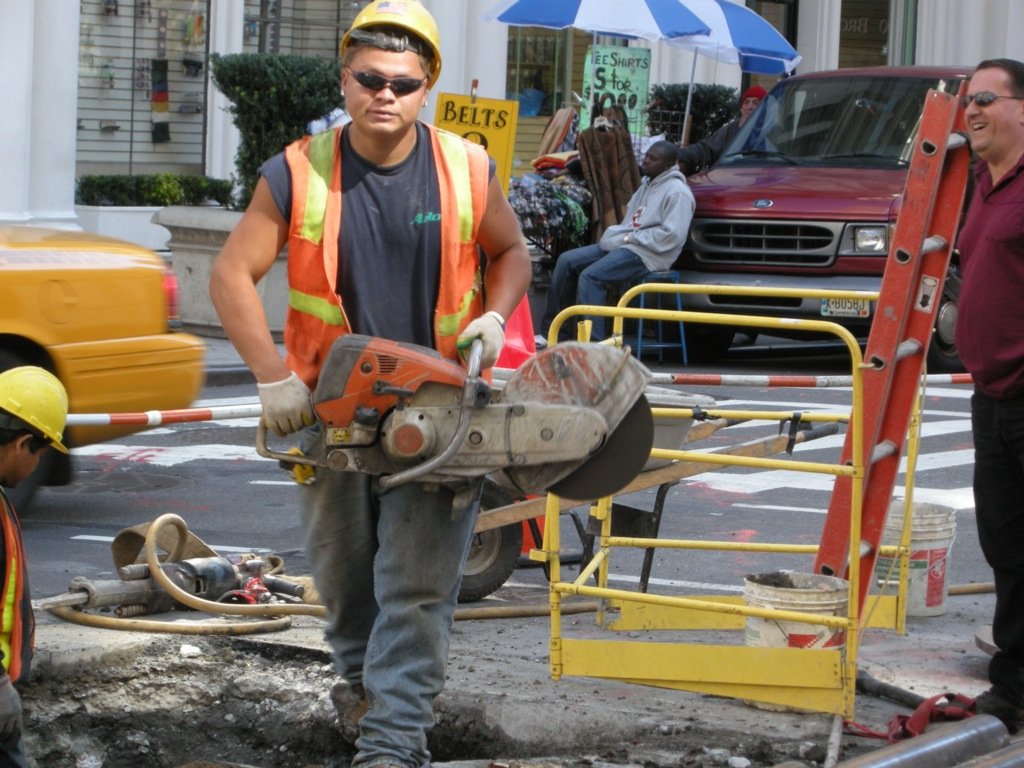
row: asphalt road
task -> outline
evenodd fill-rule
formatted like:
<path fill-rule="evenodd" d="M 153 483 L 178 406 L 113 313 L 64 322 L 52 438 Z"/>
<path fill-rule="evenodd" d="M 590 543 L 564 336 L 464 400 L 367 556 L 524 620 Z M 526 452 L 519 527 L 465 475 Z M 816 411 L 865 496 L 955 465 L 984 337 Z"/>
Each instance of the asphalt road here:
<path fill-rule="evenodd" d="M 33 593 L 36 598 L 64 592 L 71 578 L 114 579 L 109 543 L 119 530 L 172 512 L 182 517 L 193 531 L 223 554 L 239 551 L 272 551 L 282 556 L 290 573 L 306 572 L 297 512 L 297 488 L 274 462 L 256 456 L 254 418 L 158 428 L 110 443 L 74 450 L 75 481 L 70 486 L 40 490 L 22 521 L 32 569 Z M 784 471 L 725 468 L 681 481 L 666 497 L 660 536 L 669 538 L 818 543 L 829 500 L 831 477 Z M 957 509 L 957 535 L 950 562 L 949 583 L 986 582 L 992 577 L 977 547 L 971 491 L 972 450 L 969 423 L 969 386 L 929 387 L 914 498 L 946 504 Z M 779 568 L 808 569 L 804 556 L 769 556 L 752 553 L 658 553 L 651 577 L 667 586 L 741 592 L 744 574 Z M 734 349 L 727 360 L 712 367 L 690 366 L 688 372 L 842 374 L 847 370 L 843 355 L 825 347 L 767 339 L 747 348 Z M 793 410 L 849 408 L 849 391 L 840 389 L 795 390 L 737 387 L 700 389 L 722 407 Z M 256 401 L 254 384 L 206 388 L 201 405 Z M 799 446 L 794 457 L 806 461 L 837 461 L 842 435 Z M 543 570 L 523 564 L 507 582 L 518 595 L 545 590 Z M 762 422 L 727 428 L 717 439 L 718 444 L 733 444 L 774 433 L 776 426 Z M 611 579 L 636 580 L 641 553 L 627 553 L 614 561 Z M 655 488 L 616 499 L 645 512 L 653 509 Z M 564 552 L 579 550 L 579 540 L 568 516 L 563 517 Z M 680 366 L 651 364 L 655 369 L 682 370 Z M 906 477 L 901 473 L 896 483 L 901 488 Z"/>

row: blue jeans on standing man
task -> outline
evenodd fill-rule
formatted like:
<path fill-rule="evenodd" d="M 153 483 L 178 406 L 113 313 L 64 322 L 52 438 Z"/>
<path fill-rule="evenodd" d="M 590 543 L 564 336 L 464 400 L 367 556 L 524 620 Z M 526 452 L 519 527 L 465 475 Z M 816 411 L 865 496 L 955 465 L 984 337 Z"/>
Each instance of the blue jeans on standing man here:
<path fill-rule="evenodd" d="M 434 723 L 432 701 L 443 688 L 451 631 L 463 567 L 475 526 L 478 504 L 453 512 L 451 489 L 411 482 L 381 493 L 374 477 L 360 473 L 318 469 L 315 484 L 305 487 L 302 512 L 311 569 L 327 613 L 327 635 L 336 671 L 351 684 L 363 684 L 371 707 L 361 719 L 353 767 L 385 763 L 413 767 L 429 765 L 426 732 Z"/>
<path fill-rule="evenodd" d="M 630 284 L 650 272 L 639 256 L 628 248 L 619 248 L 606 252 L 596 243 L 564 252 L 557 257 L 548 293 L 546 308 L 541 324 L 541 332 L 546 336 L 556 315 L 567 307 L 575 305 L 606 305 L 610 287 Z M 594 317 L 591 340 L 598 341 L 605 338 L 605 323 L 603 317 Z M 560 333 L 560 339 L 571 339 L 576 337 L 569 333 Z"/>

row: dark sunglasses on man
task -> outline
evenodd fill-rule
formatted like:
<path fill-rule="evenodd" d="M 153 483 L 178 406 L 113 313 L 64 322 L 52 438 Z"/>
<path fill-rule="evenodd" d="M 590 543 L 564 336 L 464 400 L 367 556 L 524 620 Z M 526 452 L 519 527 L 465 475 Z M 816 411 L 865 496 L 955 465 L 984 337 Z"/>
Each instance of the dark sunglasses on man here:
<path fill-rule="evenodd" d="M 376 92 L 388 88 L 397 96 L 405 96 L 420 90 L 426 82 L 426 78 L 399 77 L 395 78 L 388 78 L 374 73 L 359 71 L 348 68 L 357 82 L 366 89 Z"/>
<path fill-rule="evenodd" d="M 998 95 L 990 91 L 983 91 L 975 94 L 968 94 L 961 97 L 961 107 L 966 108 L 972 101 L 979 107 L 983 108 L 989 106 L 999 99 L 1005 99 L 1024 100 L 1024 97 Z"/>

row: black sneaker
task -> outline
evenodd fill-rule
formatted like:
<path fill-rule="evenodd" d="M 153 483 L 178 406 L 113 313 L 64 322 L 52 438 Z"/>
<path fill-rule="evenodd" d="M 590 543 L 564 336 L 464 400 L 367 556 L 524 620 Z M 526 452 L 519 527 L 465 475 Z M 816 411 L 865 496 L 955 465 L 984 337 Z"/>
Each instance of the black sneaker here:
<path fill-rule="evenodd" d="M 339 719 L 339 726 L 342 736 L 349 742 L 354 743 L 359 733 L 359 722 L 368 709 L 369 704 L 364 688 L 361 684 L 350 685 L 347 681 L 341 681 L 332 687 L 330 697 Z"/>
<path fill-rule="evenodd" d="M 1003 722 L 1010 734 L 1016 734 L 1024 721 L 1024 707 L 1019 707 L 1004 697 L 993 688 L 984 692 L 975 699 L 975 713 L 992 715 Z"/>

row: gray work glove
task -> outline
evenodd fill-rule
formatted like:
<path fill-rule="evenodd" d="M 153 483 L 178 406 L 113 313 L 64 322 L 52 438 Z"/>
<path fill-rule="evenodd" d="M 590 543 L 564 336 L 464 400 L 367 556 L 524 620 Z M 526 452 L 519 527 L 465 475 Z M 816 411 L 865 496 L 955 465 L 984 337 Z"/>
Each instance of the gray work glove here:
<path fill-rule="evenodd" d="M 490 311 L 469 323 L 457 339 L 456 346 L 461 356 L 465 359 L 473 340 L 478 338 L 482 341 L 481 370 L 491 368 L 497 360 L 504 345 L 505 337 L 504 326 L 505 320 L 497 311 Z"/>
<path fill-rule="evenodd" d="M 282 436 L 299 430 L 314 423 L 315 415 L 312 407 L 310 391 L 306 384 L 293 372 L 286 379 L 265 384 L 258 384 L 258 392 L 263 411 L 263 420 L 267 427 L 274 430 L 277 434 Z"/>
<path fill-rule="evenodd" d="M 22 709 L 21 700 L 19 695 L 10 679 L 9 675 L 3 674 L 0 678 L 0 742 L 6 742 L 12 738 L 16 738 L 22 732 Z"/>

